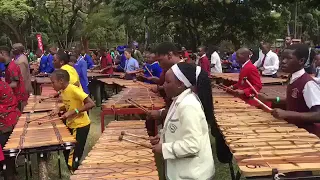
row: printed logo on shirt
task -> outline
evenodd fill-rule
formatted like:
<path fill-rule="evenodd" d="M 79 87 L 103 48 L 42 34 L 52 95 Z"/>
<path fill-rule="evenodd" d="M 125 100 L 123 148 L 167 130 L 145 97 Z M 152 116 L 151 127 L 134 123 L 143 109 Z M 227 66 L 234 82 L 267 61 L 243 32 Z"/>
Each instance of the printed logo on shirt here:
<path fill-rule="evenodd" d="M 296 88 L 295 87 L 292 91 L 291 97 L 292 96 L 293 98 L 297 98 L 298 96 L 299 90 Z"/>
<path fill-rule="evenodd" d="M 177 126 L 174 124 L 170 124 L 169 127 L 171 133 L 175 133 L 176 129 L 177 131 Z"/>

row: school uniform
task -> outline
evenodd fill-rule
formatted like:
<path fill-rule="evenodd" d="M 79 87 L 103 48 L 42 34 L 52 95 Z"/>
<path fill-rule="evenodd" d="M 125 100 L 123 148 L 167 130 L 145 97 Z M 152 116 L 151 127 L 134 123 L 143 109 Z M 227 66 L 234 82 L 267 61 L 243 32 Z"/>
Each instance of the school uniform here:
<path fill-rule="evenodd" d="M 120 58 L 120 63 L 117 67 L 116 71 L 119 72 L 124 72 L 124 70 L 126 62 L 126 58 L 124 54 L 125 53 L 123 53 Z"/>
<path fill-rule="evenodd" d="M 0 63 L 0 77 L 4 77 L 5 68 L 5 64 L 4 63 Z"/>
<path fill-rule="evenodd" d="M 106 56 L 102 56 L 101 59 L 101 69 L 103 69 L 107 67 L 108 66 L 112 66 L 113 62 L 112 63 L 112 59 L 110 55 L 108 57 L 108 55 Z M 107 69 L 102 72 L 104 74 L 108 74 L 112 75 L 113 73 L 113 67 L 112 67 L 108 69 Z"/>
<path fill-rule="evenodd" d="M 247 77 L 247 79 L 252 85 L 256 90 L 258 92 L 262 89 L 262 85 L 259 73 L 256 67 L 252 64 L 251 60 L 247 60 L 242 66 L 242 68 L 239 75 L 239 79 L 237 83 L 233 85 L 234 89 L 244 90 L 244 94 L 241 98 L 243 99 L 249 104 L 253 106 L 259 106 L 259 104 L 255 101 L 251 99 L 249 99 L 251 94 L 255 94 L 251 87 L 246 82 L 243 78 Z"/>
<path fill-rule="evenodd" d="M 131 80 L 137 76 L 134 74 L 127 74 L 133 71 L 135 71 L 139 69 L 139 64 L 137 60 L 132 57 L 129 59 L 127 59 L 124 70 L 125 70 L 126 74 L 125 79 L 130 80 Z"/>
<path fill-rule="evenodd" d="M 54 56 L 51 54 L 50 53 L 47 57 L 47 63 L 45 72 L 48 73 L 52 73 L 54 70 L 54 64 L 53 66 Z"/>
<path fill-rule="evenodd" d="M 27 104 L 27 99 L 28 101 L 29 96 L 28 92 L 26 90 L 21 71 L 19 67 L 14 61 L 10 61 L 7 65 L 6 63 L 5 77 L 5 81 L 9 84 L 10 84 L 14 81 L 18 82 L 17 83 L 17 86 L 14 88 L 12 88 L 14 94 L 19 104 L 19 108 L 22 112 L 24 106 Z"/>
<path fill-rule="evenodd" d="M 86 54 L 83 56 L 84 61 L 85 60 L 87 64 L 87 69 L 89 69 L 93 68 L 94 63 L 93 62 L 93 61 L 90 55 Z"/>
<path fill-rule="evenodd" d="M 73 136 L 76 138 L 77 142 L 74 149 L 67 151 L 64 152 L 65 157 L 68 165 L 70 169 L 75 170 L 79 167 L 80 160 L 82 157 L 84 148 L 86 143 L 87 136 L 89 132 L 90 128 L 90 120 L 88 115 L 87 112 L 81 112 L 83 113 L 79 113 L 76 117 L 72 118 L 66 120 L 66 125 Z M 65 89 L 61 91 L 61 95 L 63 103 L 65 106 L 67 111 L 72 111 L 76 109 L 78 109 L 85 105 L 83 101 L 88 97 L 88 94 L 84 93 L 80 88 L 74 85 L 70 84 L 69 84 L 66 89 Z"/>
<path fill-rule="evenodd" d="M 47 66 L 48 62 L 48 56 L 47 56 L 43 54 L 40 58 L 40 62 L 39 71 L 42 73 L 46 73 Z"/>
<path fill-rule="evenodd" d="M 66 64 L 62 66 L 61 69 L 67 71 L 69 75 L 70 81 L 69 79 L 69 83 L 74 85 L 78 82 L 80 85 L 80 89 L 82 89 L 82 87 L 80 81 L 79 75 L 75 68 L 69 65 L 70 64 Z"/>
<path fill-rule="evenodd" d="M 200 67 L 206 72 L 207 72 L 209 76 L 211 74 L 210 67 L 210 63 L 208 58 L 205 53 L 204 56 L 203 54 L 199 60 Z"/>
<path fill-rule="evenodd" d="M 259 59 L 254 64 L 257 68 L 263 67 L 264 69 L 261 73 L 262 76 L 271 77 L 277 77 L 277 72 L 279 68 L 279 60 L 278 55 L 270 50 L 267 54 L 263 54 L 262 53 L 261 58 L 259 54 Z"/>
<path fill-rule="evenodd" d="M 287 87 L 286 106 L 286 107 L 288 111 L 304 112 L 310 112 L 310 109 L 315 106 L 320 106 L 320 88 L 310 75 L 306 73 L 304 69 L 302 69 L 298 71 L 294 73 L 293 73 L 290 79 L 289 84 Z M 297 126 L 304 128 L 311 133 L 318 135 L 316 136 L 320 136 L 320 123 L 314 123 L 308 124 L 302 123 L 298 123 Z"/>
<path fill-rule="evenodd" d="M 24 83 L 25 87 L 26 90 L 28 94 L 29 94 L 33 93 L 33 88 L 31 82 L 31 77 L 29 65 L 27 57 L 23 54 L 22 54 L 15 57 L 15 62 L 19 67 L 20 68 Z"/>
<path fill-rule="evenodd" d="M 147 77 L 155 76 L 156 77 L 160 78 L 161 72 L 162 74 L 162 70 L 158 62 L 157 61 L 151 64 L 145 64 L 143 68 L 144 72 L 144 76 Z M 145 80 L 145 82 L 150 84 L 154 84 L 154 82 L 153 81 Z M 149 72 L 150 70 L 151 74 Z"/>
<path fill-rule="evenodd" d="M 189 89 L 187 89 L 178 96 L 174 98 L 166 117 L 160 140 L 162 143 L 162 154 L 165 161 L 165 174 L 167 180 L 197 179 L 206 180 L 213 179 L 215 171 L 214 166 L 214 162 L 211 148 L 207 121 L 200 101 L 194 93 Z"/>
<path fill-rule="evenodd" d="M 83 59 L 84 58 L 80 56 L 77 61 L 74 65 L 75 70 L 76 70 L 79 76 L 80 82 L 82 88 L 85 93 L 90 94 L 89 89 L 88 87 L 89 83 L 87 75 L 87 62 Z"/>

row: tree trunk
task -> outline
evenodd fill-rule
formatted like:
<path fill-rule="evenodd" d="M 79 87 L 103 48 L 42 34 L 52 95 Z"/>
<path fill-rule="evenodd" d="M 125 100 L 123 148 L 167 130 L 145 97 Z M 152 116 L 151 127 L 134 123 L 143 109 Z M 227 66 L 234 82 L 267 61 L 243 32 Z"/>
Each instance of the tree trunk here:
<path fill-rule="evenodd" d="M 9 28 L 11 28 L 9 29 L 13 31 L 11 32 L 15 35 L 15 39 L 17 43 L 20 42 L 18 43 L 23 43 L 23 39 L 22 38 L 16 29 L 12 24 L 12 23 L 4 19 L 2 19 L 1 22 Z"/>
<path fill-rule="evenodd" d="M 89 41 L 87 37 L 86 36 L 82 36 L 82 47 L 85 51 L 86 52 L 90 51 L 89 50 Z"/>

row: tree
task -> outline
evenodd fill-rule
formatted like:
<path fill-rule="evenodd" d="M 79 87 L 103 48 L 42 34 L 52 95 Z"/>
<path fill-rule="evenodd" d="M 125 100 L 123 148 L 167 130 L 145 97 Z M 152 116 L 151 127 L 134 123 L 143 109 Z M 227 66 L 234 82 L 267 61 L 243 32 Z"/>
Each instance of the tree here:
<path fill-rule="evenodd" d="M 19 31 L 19 26 L 21 26 L 27 18 L 28 14 L 33 8 L 29 6 L 28 5 L 26 0 L 9 0 L 11 1 L 4 0 L 0 0 L 0 14 L 2 18 L 1 17 L 0 23 L 6 27 L 2 29 L 5 34 L 9 37 L 13 39 L 14 42 L 23 42 L 23 37 L 21 32 L 23 32 L 24 31 Z"/>

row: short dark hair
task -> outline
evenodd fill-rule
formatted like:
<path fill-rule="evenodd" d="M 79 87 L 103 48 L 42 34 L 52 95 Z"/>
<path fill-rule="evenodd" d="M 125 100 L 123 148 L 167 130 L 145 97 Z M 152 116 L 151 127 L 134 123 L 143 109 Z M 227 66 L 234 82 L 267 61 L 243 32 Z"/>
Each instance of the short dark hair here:
<path fill-rule="evenodd" d="M 155 54 L 160 55 L 166 55 L 170 53 L 171 52 L 176 55 L 178 54 L 178 50 L 176 46 L 171 42 L 164 42 L 160 44 L 155 48 Z"/>
<path fill-rule="evenodd" d="M 10 55 L 10 53 L 11 49 L 9 47 L 5 46 L 0 46 L 0 52 L 7 54 L 5 55 Z"/>
<path fill-rule="evenodd" d="M 132 54 L 132 49 L 130 48 L 126 48 L 125 51 L 131 54 Z"/>
<path fill-rule="evenodd" d="M 56 53 L 58 54 L 56 54 L 60 61 L 61 61 L 65 64 L 68 64 L 70 60 L 69 55 L 68 54 L 63 51 L 65 50 L 60 50 Z"/>
<path fill-rule="evenodd" d="M 285 49 L 294 50 L 293 55 L 297 57 L 299 59 L 300 59 L 304 58 L 304 62 L 306 62 L 308 58 L 309 54 L 309 46 L 305 44 L 294 44 L 289 46 Z"/>
<path fill-rule="evenodd" d="M 77 62 L 77 58 L 76 55 L 72 54 L 71 54 L 69 58 L 70 60 L 70 62 L 75 62 L 73 63 Z"/>
<path fill-rule="evenodd" d="M 63 80 L 64 82 L 68 82 L 70 81 L 70 77 L 69 73 L 65 70 L 61 69 L 58 69 L 54 71 L 51 75 L 51 76 L 55 76 L 57 79 L 58 80 Z"/>

